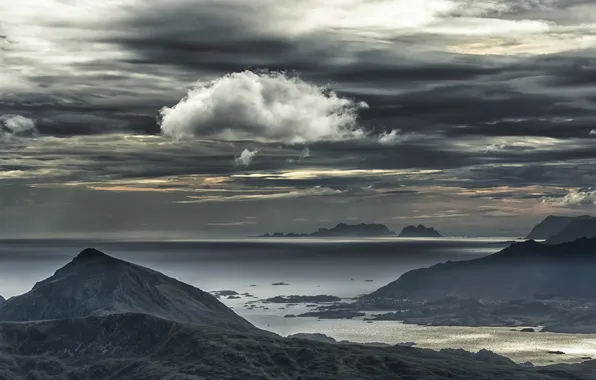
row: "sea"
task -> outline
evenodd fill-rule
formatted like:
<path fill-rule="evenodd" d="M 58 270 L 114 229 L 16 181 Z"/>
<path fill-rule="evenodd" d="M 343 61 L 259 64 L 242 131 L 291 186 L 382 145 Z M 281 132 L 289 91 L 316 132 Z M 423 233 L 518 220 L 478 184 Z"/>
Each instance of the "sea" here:
<path fill-rule="evenodd" d="M 281 295 L 332 295 L 347 299 L 369 293 L 395 280 L 407 271 L 447 261 L 467 260 L 488 255 L 506 247 L 509 239 L 465 238 L 405 239 L 401 238 L 339 239 L 326 240 L 302 238 L 294 239 L 255 238 L 243 239 L 184 241 L 159 241 L 58 239 L 0 240 L 0 295 L 8 298 L 29 291 L 35 283 L 48 277 L 71 260 L 82 250 L 88 247 L 96 248 L 110 255 L 145 266 L 207 291 L 231 290 L 249 294 L 238 299 L 219 298 L 227 305 L 258 327 L 286 336 L 297 333 L 322 333 L 339 340 L 395 344 L 414 341 L 417 347 L 434 349 L 459 348 L 475 352 L 484 348 L 509 357 L 519 363 L 530 361 L 536 365 L 580 362 L 589 357 L 596 358 L 596 334 L 521 333 L 510 328 L 484 327 L 446 327 L 407 325 L 397 321 L 378 321 L 368 323 L 362 319 L 344 320 L 320 320 L 316 318 L 284 318 L 288 314 L 299 314 L 313 309 L 303 304 L 291 306 L 263 303 L 258 300 Z M 559 351 L 565 354 L 549 354 L 548 351 Z M 250 309 L 248 302 L 256 305 Z"/>

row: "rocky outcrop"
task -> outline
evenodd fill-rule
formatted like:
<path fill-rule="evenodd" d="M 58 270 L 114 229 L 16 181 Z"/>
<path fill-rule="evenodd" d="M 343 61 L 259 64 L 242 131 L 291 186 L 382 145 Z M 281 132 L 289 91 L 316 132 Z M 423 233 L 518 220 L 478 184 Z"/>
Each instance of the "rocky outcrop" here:
<path fill-rule="evenodd" d="M 411 225 L 404 228 L 399 235 L 399 237 L 442 237 L 442 235 L 432 227 L 426 227 L 420 223 L 418 226 Z"/>

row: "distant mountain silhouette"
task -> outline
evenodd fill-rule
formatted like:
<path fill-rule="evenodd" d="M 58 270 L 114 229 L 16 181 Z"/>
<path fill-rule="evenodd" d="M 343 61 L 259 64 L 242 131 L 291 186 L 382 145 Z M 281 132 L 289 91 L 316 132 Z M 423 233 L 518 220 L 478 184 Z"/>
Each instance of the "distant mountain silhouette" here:
<path fill-rule="evenodd" d="M 0 297 L 0 305 L 5 302 L 5 297 L 4 299 L 1 295 Z"/>
<path fill-rule="evenodd" d="M 590 239 L 583 238 L 572 242 L 555 245 L 542 244 L 531 240 L 521 243 L 515 243 L 495 254 L 474 260 L 442 263 L 428 268 L 413 270 L 404 274 L 397 280 L 377 290 L 367 297 L 402 298 L 425 300 L 438 299 L 448 297 L 503 300 L 519 299 L 550 298 L 556 297 L 565 299 L 588 298 L 596 299 L 596 276 L 594 276 L 594 265 L 596 265 L 596 238 Z"/>
<path fill-rule="evenodd" d="M 170 320 L 245 330 L 256 328 L 228 308 L 213 296 L 196 288 L 149 269 L 114 258 L 94 249 L 85 249 L 67 265 L 56 271 L 54 275 L 36 284 L 32 290 L 22 295 L 10 298 L 0 305 L 0 321 L 22 321 L 56 319 L 131 313 L 139 313 L 151 315 Z"/>
<path fill-rule="evenodd" d="M 404 228 L 399 235 L 399 237 L 442 237 L 442 235 L 432 227 L 426 227 L 420 223 L 418 226 L 410 225 Z"/>
<path fill-rule="evenodd" d="M 349 225 L 344 223 L 340 223 L 331 229 L 321 228 L 317 231 L 309 234 L 303 234 L 289 233 L 285 234 L 277 232 L 273 234 L 268 234 L 262 235 L 259 237 L 374 237 L 395 236 L 396 234 L 383 224 L 365 224 L 363 223 L 355 225 Z"/>
<path fill-rule="evenodd" d="M 546 240 L 546 244 L 558 244 L 575 240 L 583 237 L 588 238 L 596 237 L 596 218 L 588 216 L 574 218 L 559 232 Z"/>
<path fill-rule="evenodd" d="M 575 217 L 571 216 L 560 216 L 550 215 L 535 226 L 533 228 L 526 238 L 527 239 L 541 240 L 548 239 L 560 233 L 573 221 L 590 220 L 594 220 L 595 218 L 588 215 L 584 215 Z M 583 237 L 581 235 L 575 238 Z"/>

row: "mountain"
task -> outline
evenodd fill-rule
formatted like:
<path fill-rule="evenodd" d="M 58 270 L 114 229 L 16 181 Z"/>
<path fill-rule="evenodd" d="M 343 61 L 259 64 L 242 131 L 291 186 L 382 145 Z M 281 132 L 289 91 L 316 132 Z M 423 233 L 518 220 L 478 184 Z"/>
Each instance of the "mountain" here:
<path fill-rule="evenodd" d="M 245 331 L 256 328 L 228 308 L 213 296 L 198 289 L 152 270 L 114 258 L 94 249 L 84 250 L 69 263 L 47 279 L 37 283 L 32 290 L 22 295 L 11 298 L 0 305 L 0 321 L 23 321 L 74 318 L 112 314 L 141 313 L 171 320 L 191 323 L 212 325 Z"/>
<path fill-rule="evenodd" d="M 0 322 L 0 379 L 25 379 L 48 380 L 72 379 L 117 380 L 264 379 L 342 379 L 349 380 L 418 379 L 425 380 L 470 379 L 583 380 L 596 379 L 596 364 L 563 365 L 535 368 L 525 368 L 497 355 L 483 351 L 473 355 L 460 350 L 435 351 L 408 347 L 378 347 L 355 344 L 337 344 L 280 337 L 257 329 L 207 294 L 198 289 L 146 268 L 119 260 L 92 249 L 87 249 L 48 279 L 40 282 L 28 293 L 7 300 L 0 308 L 4 322 Z"/>
<path fill-rule="evenodd" d="M 399 235 L 399 237 L 443 237 L 433 228 L 428 226 L 428 228 L 421 224 L 417 225 L 419 226 L 410 225 L 404 228 Z"/>
<path fill-rule="evenodd" d="M 596 278 L 593 274 L 593 269 L 596 264 L 596 239 L 584 239 L 557 245 L 542 244 L 531 240 L 521 243 L 515 243 L 499 252 L 486 257 L 467 261 L 449 262 L 407 272 L 395 281 L 379 289 L 366 297 L 371 298 L 406 298 L 416 300 L 428 300 L 455 297 L 463 299 L 471 298 L 490 300 L 501 300 L 547 298 L 555 297 L 565 299 L 596 298 Z"/>
<path fill-rule="evenodd" d="M 546 244 L 558 244 L 575 240 L 583 237 L 588 238 L 596 237 L 596 218 L 586 216 L 573 219 L 559 232 L 546 240 Z"/>
<path fill-rule="evenodd" d="M 394 232 L 384 225 L 380 224 L 365 224 L 363 223 L 355 225 L 349 225 L 341 222 L 331 229 L 321 228 L 317 231 L 309 234 L 305 234 L 287 233 L 289 234 L 278 233 L 261 235 L 260 237 L 378 237 L 395 236 Z"/>
<path fill-rule="evenodd" d="M 6 301 L 5 298 L 4 299 L 1 295 L 0 297 L 0 305 Z"/>
<path fill-rule="evenodd" d="M 575 217 L 567 216 L 561 216 L 549 215 L 545 219 L 535 226 L 533 228 L 526 238 L 526 239 L 541 240 L 547 239 L 559 233 L 568 226 L 571 221 L 576 220 L 592 220 L 596 218 L 588 215 L 584 215 Z"/>

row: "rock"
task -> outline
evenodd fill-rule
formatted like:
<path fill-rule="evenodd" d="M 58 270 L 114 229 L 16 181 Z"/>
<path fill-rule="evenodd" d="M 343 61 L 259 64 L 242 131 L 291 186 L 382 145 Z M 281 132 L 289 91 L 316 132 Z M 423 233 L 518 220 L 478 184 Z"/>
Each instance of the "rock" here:
<path fill-rule="evenodd" d="M 239 296 L 230 295 L 232 296 L 228 296 L 227 299 L 241 299 L 241 297 Z"/>
<path fill-rule="evenodd" d="M 283 316 L 285 317 L 283 318 L 296 318 L 296 315 L 292 314 L 288 314 Z"/>
<path fill-rule="evenodd" d="M 550 354 L 561 355 L 565 355 L 565 352 L 561 351 L 548 351 L 546 352 Z"/>
<path fill-rule="evenodd" d="M 518 331 L 522 332 L 535 332 L 535 329 L 533 328 L 523 328 Z"/>
<path fill-rule="evenodd" d="M 235 291 L 231 290 L 221 290 L 217 291 L 212 291 L 211 293 L 216 296 L 235 296 L 240 294 Z"/>
<path fill-rule="evenodd" d="M 442 237 L 442 235 L 437 232 L 434 228 L 428 226 L 428 228 L 421 224 L 417 226 L 410 225 L 406 227 L 400 232 L 399 237 Z"/>
<path fill-rule="evenodd" d="M 278 296 L 270 298 L 264 300 L 264 302 L 271 303 L 281 303 L 292 304 L 314 302 L 321 303 L 325 303 L 341 301 L 340 297 L 325 295 L 303 296 L 297 295 L 291 295 L 289 296 Z"/>
<path fill-rule="evenodd" d="M 285 286 L 289 285 L 289 284 L 282 282 L 278 282 L 271 284 L 274 286 Z"/>

